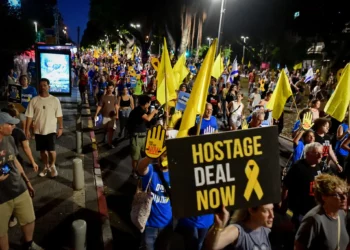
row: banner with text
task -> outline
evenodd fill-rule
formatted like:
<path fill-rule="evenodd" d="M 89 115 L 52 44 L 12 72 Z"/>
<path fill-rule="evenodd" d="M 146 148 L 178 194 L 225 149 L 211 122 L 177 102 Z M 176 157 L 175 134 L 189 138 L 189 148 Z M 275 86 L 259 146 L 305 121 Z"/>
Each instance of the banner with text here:
<path fill-rule="evenodd" d="M 177 139 L 166 140 L 167 153 L 172 191 L 172 203 L 174 216 L 181 218 L 212 213 L 223 204 L 229 209 L 245 208 L 270 203 L 278 203 L 280 199 L 280 190 L 281 184 L 280 177 L 278 131 L 276 126 L 252 129 L 230 132 L 196 136 Z"/>
<path fill-rule="evenodd" d="M 182 91 L 179 92 L 179 93 L 177 102 L 176 107 L 175 109 L 180 111 L 184 111 L 185 109 L 190 96 L 190 94 Z"/>

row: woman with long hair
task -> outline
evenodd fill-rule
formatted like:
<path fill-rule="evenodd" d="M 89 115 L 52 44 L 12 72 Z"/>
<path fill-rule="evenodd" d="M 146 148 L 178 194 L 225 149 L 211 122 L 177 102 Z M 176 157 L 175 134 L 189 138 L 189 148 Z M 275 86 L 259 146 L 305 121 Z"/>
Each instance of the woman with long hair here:
<path fill-rule="evenodd" d="M 123 133 L 124 130 L 124 136 L 125 137 L 127 137 L 127 132 L 123 129 L 126 128 L 127 121 L 131 111 L 132 110 L 134 109 L 134 102 L 133 98 L 129 93 L 128 89 L 125 85 L 124 87 L 121 95 L 118 96 L 118 101 L 117 101 L 119 108 L 120 128 L 119 137 L 121 137 Z"/>
<path fill-rule="evenodd" d="M 214 225 L 210 230 L 207 235 L 205 243 L 205 249 L 208 250 L 231 249 L 240 250 L 263 249 L 271 249 L 271 245 L 269 239 L 270 228 L 272 227 L 274 218 L 273 204 L 267 204 L 261 206 L 245 209 L 236 210 L 232 218 L 233 224 L 226 226 L 226 225 L 229 220 L 229 213 L 223 206 L 222 212 L 215 215 L 215 221 Z"/>

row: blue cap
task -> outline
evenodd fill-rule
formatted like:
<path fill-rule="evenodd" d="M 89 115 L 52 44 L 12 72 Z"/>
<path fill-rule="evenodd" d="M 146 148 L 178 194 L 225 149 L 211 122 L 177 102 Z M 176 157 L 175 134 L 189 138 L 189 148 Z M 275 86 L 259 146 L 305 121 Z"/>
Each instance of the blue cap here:
<path fill-rule="evenodd" d="M 7 113 L 5 112 L 0 112 L 0 125 L 7 123 L 10 124 L 17 124 L 21 121 L 19 119 L 12 117 Z"/>

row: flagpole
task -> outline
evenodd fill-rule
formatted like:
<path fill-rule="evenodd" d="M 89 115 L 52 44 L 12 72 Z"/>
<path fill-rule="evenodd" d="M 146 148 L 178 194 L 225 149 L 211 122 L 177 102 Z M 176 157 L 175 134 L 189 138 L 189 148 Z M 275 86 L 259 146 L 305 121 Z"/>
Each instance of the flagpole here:
<path fill-rule="evenodd" d="M 169 123 L 169 119 L 168 104 L 168 98 L 167 83 L 166 78 L 167 80 L 167 73 L 165 72 L 164 76 L 165 92 L 165 106 L 166 116 L 166 120 L 165 129 L 167 129 Z"/>
<path fill-rule="evenodd" d="M 293 102 L 296 108 L 297 114 L 299 114 L 297 106 L 296 101 L 293 94 L 292 95 Z"/>

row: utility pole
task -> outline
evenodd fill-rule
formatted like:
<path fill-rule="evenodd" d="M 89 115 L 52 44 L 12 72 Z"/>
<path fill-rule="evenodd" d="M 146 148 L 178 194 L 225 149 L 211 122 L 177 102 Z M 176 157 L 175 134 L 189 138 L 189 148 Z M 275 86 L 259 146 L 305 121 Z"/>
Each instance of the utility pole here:
<path fill-rule="evenodd" d="M 54 8 L 54 12 L 55 26 L 55 43 L 58 45 L 60 43 L 59 38 L 59 24 L 58 20 L 59 18 L 59 14 L 57 4 Z"/>

